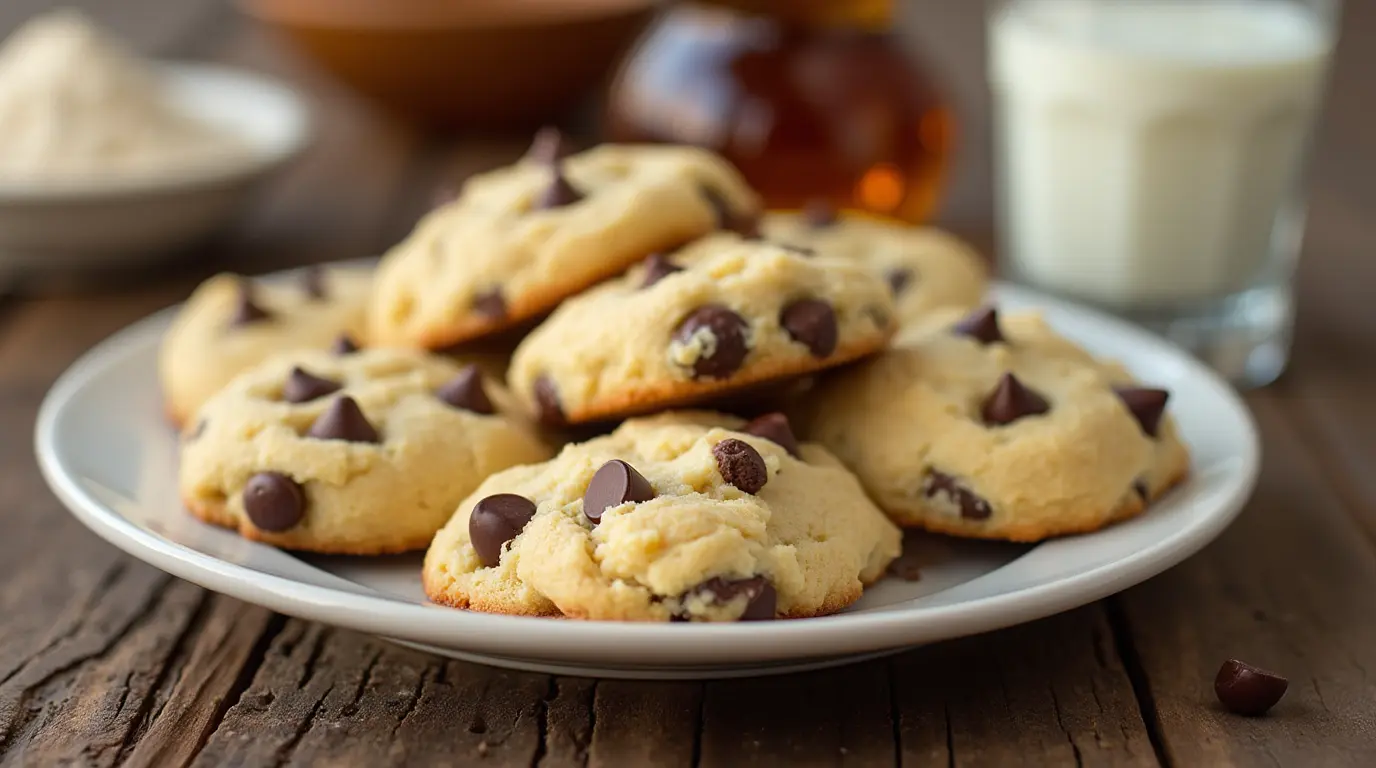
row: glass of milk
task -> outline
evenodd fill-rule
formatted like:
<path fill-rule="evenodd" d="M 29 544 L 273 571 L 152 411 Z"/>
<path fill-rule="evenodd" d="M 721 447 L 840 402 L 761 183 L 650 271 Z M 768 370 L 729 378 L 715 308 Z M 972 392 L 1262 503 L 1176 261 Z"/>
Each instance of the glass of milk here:
<path fill-rule="evenodd" d="M 1303 232 L 1305 160 L 1321 102 L 1339 14 L 1338 0 L 1007 0 L 990 4 L 990 80 L 994 97 L 1001 268 L 1011 278 L 1110 309 L 1173 338 L 1242 386 L 1265 384 L 1280 374 L 1287 359 L 1292 318 L 1290 283 Z"/>

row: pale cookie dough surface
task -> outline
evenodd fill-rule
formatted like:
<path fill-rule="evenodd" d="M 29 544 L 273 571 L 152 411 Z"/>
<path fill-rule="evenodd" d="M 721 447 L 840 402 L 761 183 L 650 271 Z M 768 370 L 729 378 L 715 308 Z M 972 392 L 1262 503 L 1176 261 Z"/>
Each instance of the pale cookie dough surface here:
<path fill-rule="evenodd" d="M 802 444 L 799 459 L 768 439 L 737 431 L 744 422 L 714 413 L 669 413 L 627 422 L 611 435 L 568 446 L 549 463 L 513 468 L 492 477 L 462 503 L 427 552 L 424 575 L 427 596 L 439 603 L 491 612 L 614 620 L 736 620 L 748 609 L 745 596 L 720 601 L 700 586 L 716 578 L 726 582 L 764 578 L 776 593 L 775 617 L 803 617 L 832 613 L 859 599 L 864 585 L 877 580 L 900 551 L 900 533 L 865 496 L 855 478 L 820 446 Z M 470 538 L 469 515 L 480 500 L 498 493 L 518 494 L 536 505 L 534 516 L 502 549 L 498 564 L 484 566 Z M 607 508 L 595 526 L 584 516 L 583 497 L 595 472 L 613 458 L 627 462 L 651 483 L 653 499 Z M 757 452 L 767 470 L 767 482 L 752 495 L 725 481 L 713 447 L 730 439 L 744 441 Z"/>
<path fill-rule="evenodd" d="M 342 333 L 360 341 L 364 328 L 364 312 L 371 276 L 369 270 L 349 268 L 326 268 L 319 272 L 323 296 L 311 296 L 305 277 L 268 284 L 225 273 L 203 282 L 181 308 L 163 340 L 159 357 L 159 374 L 168 415 L 178 424 L 186 423 L 192 413 L 235 376 L 279 352 L 329 347 Z M 250 285 L 254 305 L 267 313 L 264 317 L 236 324 L 243 284 Z"/>
<path fill-rule="evenodd" d="M 1169 416 L 1162 416 L 1153 438 L 1113 387 L 1138 386 L 1121 366 L 1100 362 L 1050 329 L 1038 314 L 1015 314 L 997 318 L 1003 340 L 987 344 L 952 330 L 961 313 L 950 311 L 923 328 L 903 335 L 897 346 L 882 355 L 822 381 L 798 416 L 799 433 L 828 447 L 860 477 L 871 497 L 899 524 L 960 536 L 1027 541 L 1092 530 L 1135 514 L 1187 475 L 1188 455 Z M 1049 410 L 1001 424 L 987 422 L 986 403 L 1006 372 L 1042 399 Z"/>
<path fill-rule="evenodd" d="M 515 352 L 507 378 L 512 387 L 547 423 L 592 421 L 708 400 L 761 383 L 833 367 L 881 349 L 895 330 L 893 304 L 886 285 L 861 266 L 845 260 L 808 257 L 779 246 L 718 235 L 667 257 L 678 267 L 646 287 L 646 265 L 568 301 L 523 341 Z M 785 314 L 799 302 L 810 303 L 835 317 L 829 331 L 816 323 L 803 325 L 801 334 L 786 328 Z M 735 315 L 725 326 L 690 322 L 702 312 Z"/>
<path fill-rule="evenodd" d="M 376 343 L 437 348 L 484 336 L 549 312 L 563 299 L 621 272 L 652 252 L 675 247 L 718 228 L 724 217 L 755 216 L 760 203 L 731 165 L 707 151 L 685 147 L 605 145 L 564 159 L 560 165 L 569 184 L 583 196 L 579 201 L 553 208 L 538 208 L 535 203 L 552 182 L 552 165 L 531 159 L 468 180 L 457 199 L 425 215 L 412 233 L 384 257 L 370 305 L 371 336 Z"/>
<path fill-rule="evenodd" d="M 846 217 L 820 226 L 801 214 L 772 214 L 763 218 L 761 228 L 765 237 L 772 241 L 813 249 L 820 255 L 851 259 L 866 265 L 891 286 L 900 323 L 905 326 L 921 322 L 933 310 L 944 307 L 972 308 L 980 302 L 985 293 L 988 281 L 987 268 L 972 247 L 954 235 L 934 227 L 914 227 L 857 217 Z"/>
<path fill-rule="evenodd" d="M 509 393 L 490 380 L 483 383 L 493 414 L 479 413 L 444 402 L 435 394 L 462 371 L 454 362 L 416 352 L 372 348 L 344 355 L 315 351 L 284 354 L 271 359 L 235 379 L 200 410 L 182 438 L 180 488 L 184 504 L 202 520 L 238 530 L 243 536 L 286 548 L 332 553 L 375 554 L 422 549 L 451 515 L 456 504 L 490 474 L 517 464 L 545 460 L 551 453 L 520 414 Z M 246 511 L 245 488 L 256 474 L 276 472 L 298 484 L 303 502 L 297 523 L 284 527 L 280 518 L 266 529 Z M 352 398 L 378 437 L 378 442 L 316 438 L 307 432 L 342 397 Z M 304 402 L 287 402 L 288 381 L 294 366 L 341 387 Z"/>

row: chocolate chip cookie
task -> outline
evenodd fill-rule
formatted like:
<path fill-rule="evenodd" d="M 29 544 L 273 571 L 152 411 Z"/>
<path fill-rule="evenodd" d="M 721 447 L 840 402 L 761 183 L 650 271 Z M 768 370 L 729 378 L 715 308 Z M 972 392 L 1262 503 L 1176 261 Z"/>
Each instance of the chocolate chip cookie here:
<path fill-rule="evenodd" d="M 873 499 L 898 523 L 953 535 L 1030 542 L 1058 535 L 1091 531 L 1138 513 L 1188 474 L 1188 454 L 1165 410 L 1169 393 L 1137 382 L 1119 365 L 1101 362 L 1051 330 L 1038 314 L 1005 315 L 985 307 L 963 318 L 949 312 L 918 333 L 907 334 L 893 350 L 819 383 L 799 415 L 804 434 L 829 448 L 858 474 Z"/>
<path fill-rule="evenodd" d="M 672 248 L 721 227 L 752 227 L 760 203 L 729 163 L 706 151 L 687 147 L 605 145 L 567 158 L 539 147 L 515 165 L 469 179 L 456 199 L 424 216 L 411 235 L 383 258 L 370 307 L 370 335 L 377 344 L 439 348 L 486 336 L 549 312 L 565 298 L 620 273 L 652 252 Z"/>
<path fill-rule="evenodd" d="M 864 267 L 842 259 L 815 258 L 777 245 L 718 235 L 681 253 L 655 254 L 625 276 L 570 299 L 524 340 L 515 352 L 507 378 L 513 388 L 549 424 L 578 423 L 652 411 L 729 394 L 760 383 L 825 369 L 868 355 L 883 347 L 895 328 L 893 305 L 888 287 Z"/>
<path fill-rule="evenodd" d="M 371 275 L 368 269 L 318 267 L 301 271 L 294 279 L 268 283 L 228 274 L 217 275 L 201 285 L 181 308 L 163 340 L 159 358 L 160 379 L 168 415 L 176 424 L 184 424 L 197 408 L 235 376 L 277 353 L 300 349 L 323 349 L 338 343 L 357 344 L 365 328 L 364 313 Z"/>
<path fill-rule="evenodd" d="M 972 247 L 953 235 L 934 227 L 913 227 L 869 218 L 853 217 L 840 218 L 829 208 L 813 205 L 801 214 L 772 214 L 762 218 L 761 227 L 764 238 L 813 251 L 822 255 L 852 259 L 867 266 L 886 281 L 894 295 L 899 321 L 903 326 L 918 323 L 933 310 L 943 307 L 972 308 L 979 304 L 986 290 L 988 277 L 984 263 Z"/>
<path fill-rule="evenodd" d="M 200 409 L 182 439 L 180 489 L 185 505 L 202 520 L 238 530 L 243 536 L 290 549 L 349 554 L 380 554 L 423 548 L 450 516 L 456 504 L 490 474 L 514 465 L 545 460 L 550 454 L 503 387 L 484 379 L 478 369 L 416 352 L 388 349 L 348 350 L 291 353 L 273 358 L 239 376 Z"/>
<path fill-rule="evenodd" d="M 626 422 L 612 434 L 567 447 L 549 463 L 510 469 L 491 477 L 462 503 L 427 552 L 424 570 L 425 593 L 436 603 L 491 612 L 607 620 L 722 621 L 814 616 L 835 612 L 854 602 L 900 552 L 900 533 L 865 496 L 857 480 L 823 448 L 793 440 L 787 421 L 777 415 L 748 423 L 713 413 L 670 413 Z"/>

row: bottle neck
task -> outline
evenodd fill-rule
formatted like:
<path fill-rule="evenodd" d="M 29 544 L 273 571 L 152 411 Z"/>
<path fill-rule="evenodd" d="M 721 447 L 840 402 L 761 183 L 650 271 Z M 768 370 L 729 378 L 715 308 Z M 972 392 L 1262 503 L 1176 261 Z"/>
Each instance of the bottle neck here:
<path fill-rule="evenodd" d="M 707 0 L 708 4 L 730 8 L 745 13 L 771 17 L 787 23 L 810 27 L 862 29 L 872 31 L 886 30 L 892 26 L 894 13 L 894 0 Z"/>

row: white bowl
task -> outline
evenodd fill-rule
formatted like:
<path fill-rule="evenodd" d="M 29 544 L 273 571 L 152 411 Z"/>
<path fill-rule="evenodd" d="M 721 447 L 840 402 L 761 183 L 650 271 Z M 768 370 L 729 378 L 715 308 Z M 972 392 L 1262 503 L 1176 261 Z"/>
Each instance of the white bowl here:
<path fill-rule="evenodd" d="M 245 200 L 253 184 L 297 154 L 309 139 L 309 114 L 301 98 L 285 86 L 261 76 L 212 65 L 159 64 L 170 98 L 185 111 L 232 133 L 250 147 L 240 158 L 214 166 L 165 172 L 105 176 L 97 179 L 66 179 L 51 181 L 0 181 L 0 276 L 30 275 L 69 276 L 82 270 L 130 267 L 146 264 L 203 238 L 228 221 Z"/>

